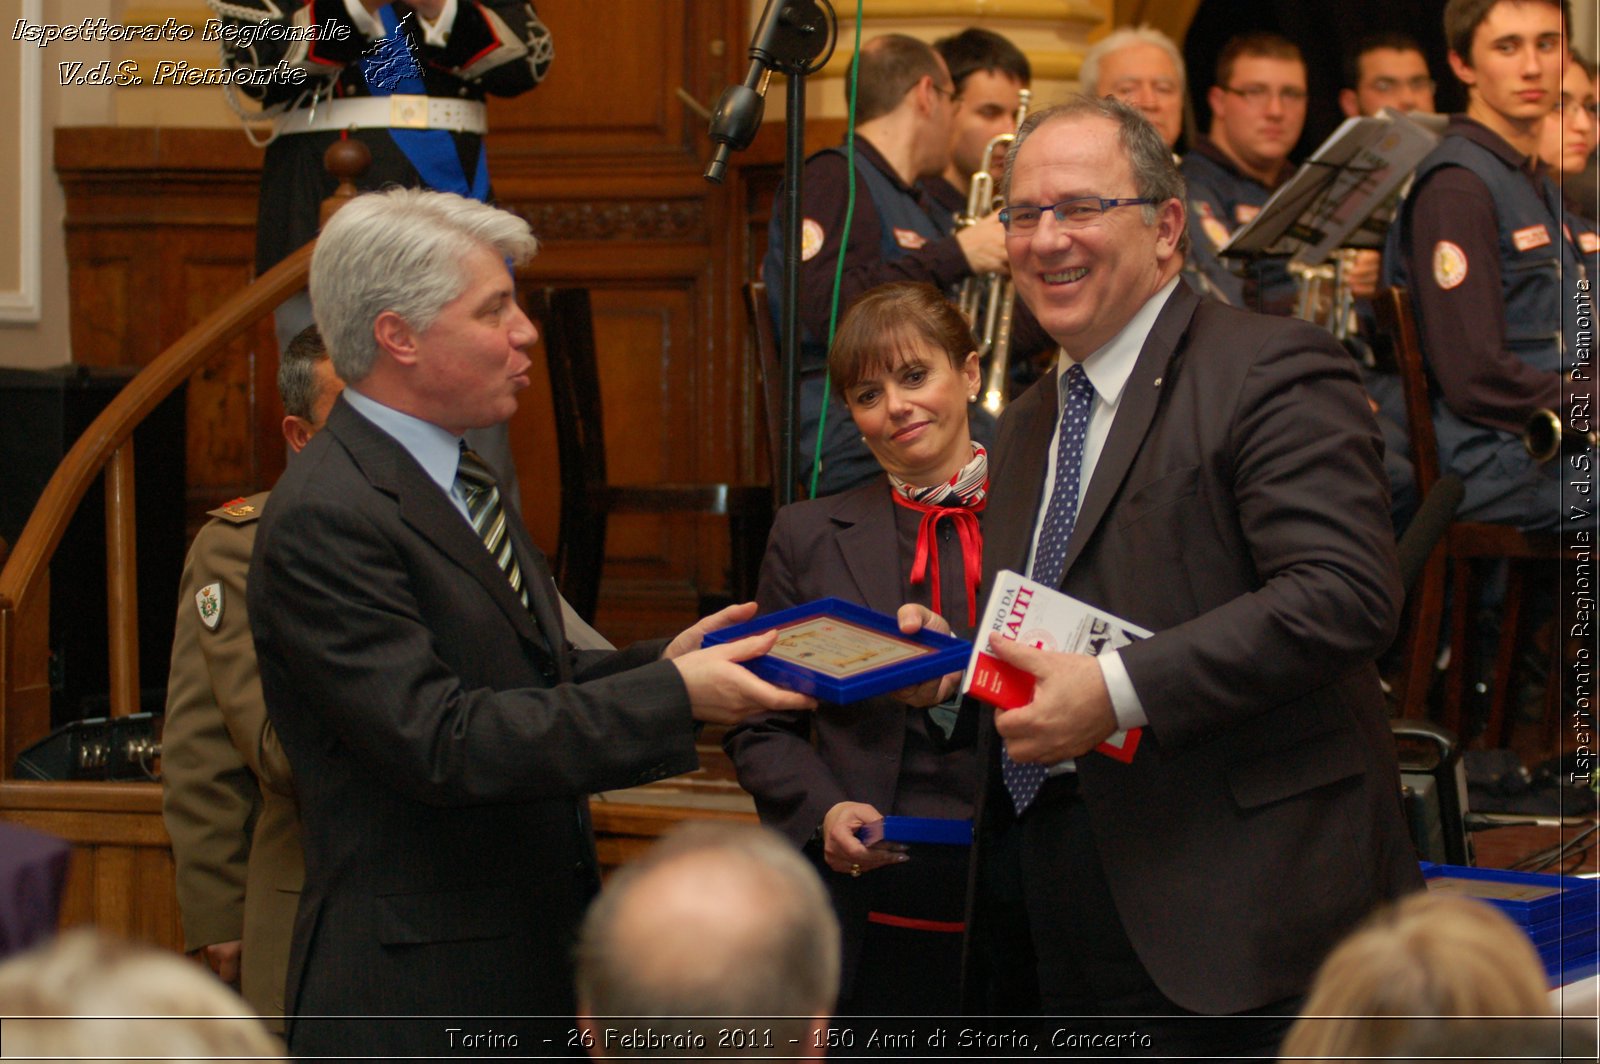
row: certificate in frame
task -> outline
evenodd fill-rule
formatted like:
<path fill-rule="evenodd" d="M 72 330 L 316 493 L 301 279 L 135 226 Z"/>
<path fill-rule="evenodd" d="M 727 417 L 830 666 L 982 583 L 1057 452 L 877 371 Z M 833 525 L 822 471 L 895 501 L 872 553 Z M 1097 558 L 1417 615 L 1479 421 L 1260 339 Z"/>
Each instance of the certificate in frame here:
<path fill-rule="evenodd" d="M 718 645 L 773 629 L 780 629 L 779 643 L 770 654 L 743 663 L 752 672 L 775 685 L 845 705 L 964 669 L 972 645 L 953 637 L 925 630 L 909 636 L 900 632 L 897 619 L 838 598 L 825 598 L 712 632 L 705 637 L 704 645 Z"/>

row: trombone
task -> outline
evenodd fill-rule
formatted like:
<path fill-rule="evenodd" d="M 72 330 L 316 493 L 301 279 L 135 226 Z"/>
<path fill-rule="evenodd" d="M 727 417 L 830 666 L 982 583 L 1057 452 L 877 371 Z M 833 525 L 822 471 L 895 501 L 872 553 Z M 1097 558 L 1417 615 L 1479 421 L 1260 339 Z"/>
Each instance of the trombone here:
<path fill-rule="evenodd" d="M 977 337 L 977 351 L 981 360 L 989 360 L 982 402 L 991 413 L 997 413 L 1005 405 L 1010 356 L 1011 330 L 1016 294 L 1008 276 L 997 273 L 971 276 L 962 282 L 958 302 L 961 312 L 975 328 L 982 324 Z M 1015 141 L 1015 132 L 997 135 L 988 142 L 983 156 L 985 167 L 972 176 L 965 212 L 956 218 L 957 230 L 971 226 L 1002 205 L 995 193 L 993 161 L 996 152 Z M 1014 125 L 1018 129 L 1026 119 L 1031 98 L 1031 90 L 1021 89 Z"/>

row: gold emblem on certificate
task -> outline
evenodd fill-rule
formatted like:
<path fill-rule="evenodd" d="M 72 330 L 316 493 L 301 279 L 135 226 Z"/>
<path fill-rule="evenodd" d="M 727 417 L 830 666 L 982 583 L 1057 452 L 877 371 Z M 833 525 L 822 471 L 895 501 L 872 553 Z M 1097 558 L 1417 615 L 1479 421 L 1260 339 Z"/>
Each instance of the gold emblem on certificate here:
<path fill-rule="evenodd" d="M 770 656 L 838 678 L 851 677 L 872 669 L 933 653 L 931 648 L 826 615 L 811 617 L 781 628 L 779 638 Z"/>

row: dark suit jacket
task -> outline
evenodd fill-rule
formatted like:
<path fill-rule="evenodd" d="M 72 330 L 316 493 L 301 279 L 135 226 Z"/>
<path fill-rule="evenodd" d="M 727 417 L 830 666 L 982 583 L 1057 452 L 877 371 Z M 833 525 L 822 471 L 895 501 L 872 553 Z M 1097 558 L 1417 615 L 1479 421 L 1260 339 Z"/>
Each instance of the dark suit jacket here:
<path fill-rule="evenodd" d="M 1377 902 L 1421 885 L 1399 804 L 1397 767 L 1373 660 L 1392 638 L 1401 594 L 1381 463 L 1381 442 L 1351 359 L 1325 332 L 1302 322 L 1247 313 L 1200 299 L 1182 282 L 1163 309 L 1136 363 L 1076 519 L 1062 589 L 1156 633 L 1120 654 L 1150 721 L 1134 761 L 1127 765 L 1094 752 L 1078 759 L 1079 785 L 1116 905 L 1142 963 L 1165 994 L 1184 1008 L 1211 1013 L 1237 1012 L 1303 992 L 1325 951 Z M 992 460 L 984 572 L 1025 567 L 1057 411 L 1054 371 L 1007 409 Z M 1002 787 L 991 785 L 986 797 L 1010 809 Z"/>
<path fill-rule="evenodd" d="M 326 425 L 278 482 L 262 520 L 247 589 L 267 708 L 291 761 L 303 818 L 306 878 L 290 960 L 287 999 L 290 1015 L 570 1015 L 572 1004 L 570 950 L 576 924 L 599 883 L 586 797 L 591 792 L 637 785 L 696 767 L 686 689 L 671 663 L 656 662 L 659 644 L 616 654 L 573 652 L 564 639 L 549 570 L 518 519 L 507 516 L 534 608 L 530 617 L 465 519 L 401 446 L 340 400 Z M 294 1018 L 288 1028 L 296 1055 L 355 1053 L 395 1056 L 449 1051 L 444 1020 L 417 1027 L 375 1019 L 316 1024 Z"/>
<path fill-rule="evenodd" d="M 742 786 L 754 796 L 762 822 L 784 834 L 799 848 L 807 845 L 829 808 L 842 801 L 865 802 L 886 814 L 893 810 L 906 734 L 907 705 L 885 696 L 846 706 L 823 702 L 814 713 L 773 713 L 757 715 L 729 730 L 724 742 Z M 845 492 L 787 506 L 776 515 L 756 594 L 763 614 L 832 595 L 892 615 L 904 601 L 903 582 L 910 563 L 900 555 L 893 498 L 884 474 L 868 482 Z M 857 963 L 867 913 L 869 880 L 835 874 L 819 863 L 842 921 L 846 993 Z M 968 749 L 947 755 L 966 759 L 975 755 Z"/>

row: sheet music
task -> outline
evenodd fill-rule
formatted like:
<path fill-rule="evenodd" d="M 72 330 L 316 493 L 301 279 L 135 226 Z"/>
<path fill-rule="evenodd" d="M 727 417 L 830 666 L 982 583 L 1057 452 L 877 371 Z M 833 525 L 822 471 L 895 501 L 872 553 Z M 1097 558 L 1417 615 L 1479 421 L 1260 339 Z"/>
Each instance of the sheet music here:
<path fill-rule="evenodd" d="M 1276 192 L 1251 222 L 1237 230 L 1219 254 L 1250 258 L 1266 255 L 1281 255 L 1308 266 L 1319 265 L 1340 247 L 1380 247 L 1398 199 L 1396 192 L 1437 143 L 1438 135 L 1410 116 L 1385 108 L 1378 116 L 1349 118 L 1319 147 L 1297 173 Z"/>

